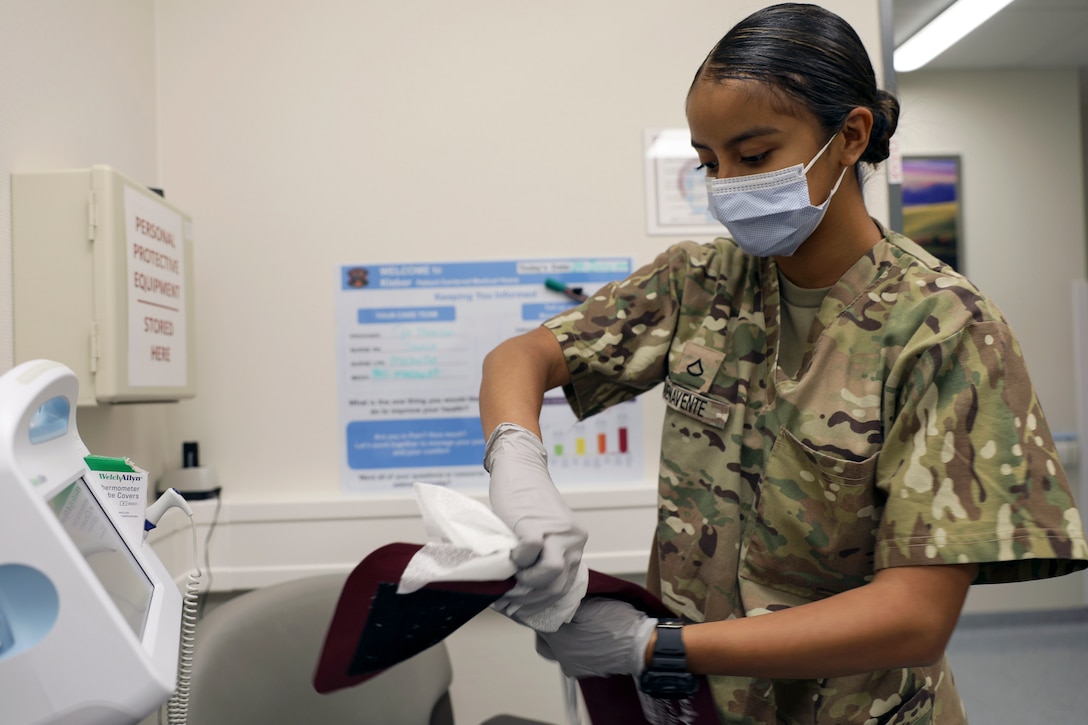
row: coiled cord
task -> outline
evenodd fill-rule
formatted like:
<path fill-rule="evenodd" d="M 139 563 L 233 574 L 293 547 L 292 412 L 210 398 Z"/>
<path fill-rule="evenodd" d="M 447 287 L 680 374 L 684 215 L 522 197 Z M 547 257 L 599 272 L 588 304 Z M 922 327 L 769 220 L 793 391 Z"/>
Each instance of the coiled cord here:
<path fill-rule="evenodd" d="M 202 573 L 199 564 L 196 529 L 195 522 L 190 518 L 193 537 L 193 552 L 195 569 L 189 572 L 183 601 L 177 681 L 176 688 L 167 703 L 167 716 L 169 725 L 187 725 L 188 709 L 193 666 L 199 605 L 200 584 Z"/>

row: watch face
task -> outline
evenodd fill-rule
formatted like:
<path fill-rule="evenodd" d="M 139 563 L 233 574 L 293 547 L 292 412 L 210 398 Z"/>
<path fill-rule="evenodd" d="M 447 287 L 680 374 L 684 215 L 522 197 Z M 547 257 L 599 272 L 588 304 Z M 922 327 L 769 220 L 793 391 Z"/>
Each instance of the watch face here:
<path fill-rule="evenodd" d="M 689 697 L 698 690 L 698 681 L 692 673 L 675 673 L 647 670 L 640 677 L 640 690 L 651 697 L 662 699 L 681 699 Z"/>

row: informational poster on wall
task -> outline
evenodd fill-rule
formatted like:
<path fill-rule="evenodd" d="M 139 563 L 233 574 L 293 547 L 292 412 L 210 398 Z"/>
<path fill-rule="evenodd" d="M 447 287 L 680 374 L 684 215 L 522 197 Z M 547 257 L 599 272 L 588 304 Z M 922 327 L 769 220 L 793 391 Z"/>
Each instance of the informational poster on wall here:
<path fill-rule="evenodd" d="M 707 173 L 700 167 L 699 157 L 691 145 L 690 132 L 686 129 L 646 129 L 644 133 L 644 155 L 647 221 L 647 233 L 651 235 L 673 235 L 724 236 L 727 230 L 709 213 L 705 179 Z"/>
<path fill-rule="evenodd" d="M 625 277 L 631 270 L 630 258 L 573 258 L 565 259 L 354 265 L 339 268 L 336 299 L 342 486 L 345 492 L 382 492 L 409 487 L 417 480 L 465 490 L 485 489 L 489 478 L 482 465 L 485 442 L 479 416 L 479 390 L 484 356 L 503 340 L 539 326 L 543 321 L 573 306 L 578 293 L 590 294 L 605 283 Z M 559 389 L 548 392 L 540 416 L 553 477 L 557 484 L 608 484 L 641 480 L 643 459 L 637 441 L 641 440 L 641 403 L 626 402 L 579 424 Z"/>
<path fill-rule="evenodd" d="M 186 306 L 185 302 L 183 224 L 181 215 L 146 195 L 126 186 L 124 192 L 125 223 L 128 267 L 128 385 L 135 387 L 145 386 L 182 387 L 187 386 Z"/>

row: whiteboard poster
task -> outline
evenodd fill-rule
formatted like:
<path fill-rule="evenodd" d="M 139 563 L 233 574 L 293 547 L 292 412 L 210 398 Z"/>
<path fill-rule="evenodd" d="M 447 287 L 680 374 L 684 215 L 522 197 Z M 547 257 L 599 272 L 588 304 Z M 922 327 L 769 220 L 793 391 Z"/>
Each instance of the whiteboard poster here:
<path fill-rule="evenodd" d="M 125 185 L 124 195 L 127 265 L 128 328 L 128 374 L 130 386 L 183 387 L 187 386 L 186 312 L 184 274 L 185 267 L 182 216 L 165 205 Z"/>
<path fill-rule="evenodd" d="M 576 303 L 544 284 L 551 279 L 588 294 L 631 273 L 631 259 L 619 258 L 562 259 L 360 265 L 341 266 L 338 272 L 336 300 L 342 487 L 345 492 L 388 492 L 421 481 L 469 490 L 486 488 L 489 479 L 482 465 L 485 444 L 478 410 L 482 363 L 488 352 L 508 337 L 527 332 Z M 577 422 L 559 389 L 547 393 L 540 420 L 553 478 L 558 485 L 641 481 L 641 403 L 622 403 L 584 422 Z"/>

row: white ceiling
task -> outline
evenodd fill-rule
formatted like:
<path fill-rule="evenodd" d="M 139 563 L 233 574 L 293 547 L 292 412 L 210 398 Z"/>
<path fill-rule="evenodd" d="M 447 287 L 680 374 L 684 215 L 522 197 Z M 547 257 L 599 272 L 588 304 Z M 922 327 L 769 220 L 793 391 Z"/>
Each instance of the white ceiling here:
<path fill-rule="evenodd" d="M 1010 4 L 920 70 L 982 69 L 1078 68 L 1081 72 L 1082 97 L 1088 98 L 1088 15 L 1088 0 L 1014 0 Z M 900 44 L 927 22 L 951 4 L 953 0 L 893 0 L 893 29 L 895 45 Z"/>

